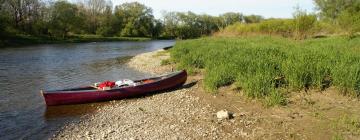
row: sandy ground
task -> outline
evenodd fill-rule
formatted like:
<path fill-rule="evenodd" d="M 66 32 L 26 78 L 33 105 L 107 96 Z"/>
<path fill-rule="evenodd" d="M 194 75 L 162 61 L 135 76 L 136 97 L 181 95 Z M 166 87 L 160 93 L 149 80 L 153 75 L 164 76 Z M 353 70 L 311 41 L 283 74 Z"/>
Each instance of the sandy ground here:
<path fill-rule="evenodd" d="M 241 92 L 234 90 L 231 86 L 221 88 L 216 95 L 210 94 L 204 91 L 202 87 L 202 74 L 189 76 L 187 82 L 182 88 L 167 92 L 150 95 L 141 98 L 137 98 L 114 101 L 110 101 L 110 105 L 100 108 L 93 114 L 84 117 L 80 123 L 76 123 L 68 124 L 55 135 L 52 139 L 170 139 L 285 139 L 360 139 L 360 101 L 356 99 L 339 95 L 335 89 L 330 89 L 324 92 L 316 91 L 293 93 L 289 95 L 289 104 L 283 107 L 274 107 L 268 108 L 263 106 L 260 101 L 249 99 L 243 96 Z M 172 71 L 173 67 L 169 65 L 165 66 L 161 66 L 161 61 L 170 57 L 167 51 L 160 50 L 158 51 L 141 54 L 132 58 L 127 64 L 131 67 L 142 72 L 149 72 L 153 74 L 161 74 Z M 235 115 L 232 119 L 219 120 L 216 116 L 216 113 L 221 110 L 227 110 Z"/>

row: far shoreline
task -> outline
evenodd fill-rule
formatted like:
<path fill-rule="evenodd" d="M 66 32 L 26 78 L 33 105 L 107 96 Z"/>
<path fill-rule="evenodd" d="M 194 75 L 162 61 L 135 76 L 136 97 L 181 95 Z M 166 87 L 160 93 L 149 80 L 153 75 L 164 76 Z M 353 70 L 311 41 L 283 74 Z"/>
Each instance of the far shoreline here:
<path fill-rule="evenodd" d="M 117 42 L 130 41 L 139 42 L 157 40 L 172 40 L 174 39 L 166 38 L 159 38 L 139 37 L 106 37 L 91 35 L 87 36 L 74 36 L 64 39 L 57 39 L 46 37 L 23 36 L 5 37 L 3 37 L 0 41 L 0 49 L 3 48 L 9 48 L 22 47 L 34 45 L 51 44 L 59 44 L 76 43 L 80 43 L 101 42 Z"/>

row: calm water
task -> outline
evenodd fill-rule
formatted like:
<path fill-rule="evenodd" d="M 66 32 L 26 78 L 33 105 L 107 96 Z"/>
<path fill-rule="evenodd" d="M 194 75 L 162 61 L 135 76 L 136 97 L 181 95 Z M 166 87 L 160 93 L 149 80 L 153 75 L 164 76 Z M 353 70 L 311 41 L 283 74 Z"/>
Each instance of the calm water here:
<path fill-rule="evenodd" d="M 48 45 L 42 45 L 12 48 L 6 48 L 0 49 L 0 139 L 46 139 L 67 122 L 78 121 L 79 117 L 96 111 L 96 107 L 106 106 L 107 102 L 88 104 L 53 107 L 46 107 L 42 97 L 39 92 L 40 89 L 53 89 L 74 87 L 85 85 L 104 80 L 114 80 L 126 78 L 141 78 L 145 76 L 150 76 L 135 71 L 123 65 L 128 59 L 137 54 L 154 50 L 173 45 L 175 41 L 150 41 L 148 42 L 117 42 L 87 43 Z"/>

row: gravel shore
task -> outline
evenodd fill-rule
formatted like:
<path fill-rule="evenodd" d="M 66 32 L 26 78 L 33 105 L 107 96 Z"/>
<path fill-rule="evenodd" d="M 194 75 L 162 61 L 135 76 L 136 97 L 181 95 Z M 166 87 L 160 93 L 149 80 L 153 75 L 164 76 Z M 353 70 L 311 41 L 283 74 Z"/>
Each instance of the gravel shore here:
<path fill-rule="evenodd" d="M 79 122 L 66 125 L 52 139 L 143 139 L 237 139 L 245 138 L 249 135 L 239 126 L 239 120 L 233 119 L 218 120 L 216 116 L 216 111 L 211 105 L 204 102 L 198 97 L 192 95 L 200 88 L 198 84 L 191 84 L 189 79 L 188 82 L 184 87 L 173 91 L 146 96 L 146 97 L 112 101 L 110 105 L 99 108 L 96 113 L 86 116 Z M 171 66 L 161 66 L 161 60 L 169 58 L 169 54 L 163 50 L 141 54 L 134 57 L 128 63 L 129 66 L 137 70 L 154 74 L 162 74 L 171 71 Z M 233 115 L 236 117 L 237 113 Z"/>

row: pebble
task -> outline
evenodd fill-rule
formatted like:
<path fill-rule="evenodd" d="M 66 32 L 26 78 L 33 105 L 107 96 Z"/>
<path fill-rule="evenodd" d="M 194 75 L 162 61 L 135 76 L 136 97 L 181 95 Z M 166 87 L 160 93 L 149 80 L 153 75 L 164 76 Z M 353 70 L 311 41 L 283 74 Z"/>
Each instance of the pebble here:
<path fill-rule="evenodd" d="M 219 120 L 230 119 L 231 117 L 231 116 L 230 112 L 229 112 L 225 110 L 221 110 L 222 111 L 218 111 L 216 114 L 216 115 Z"/>

